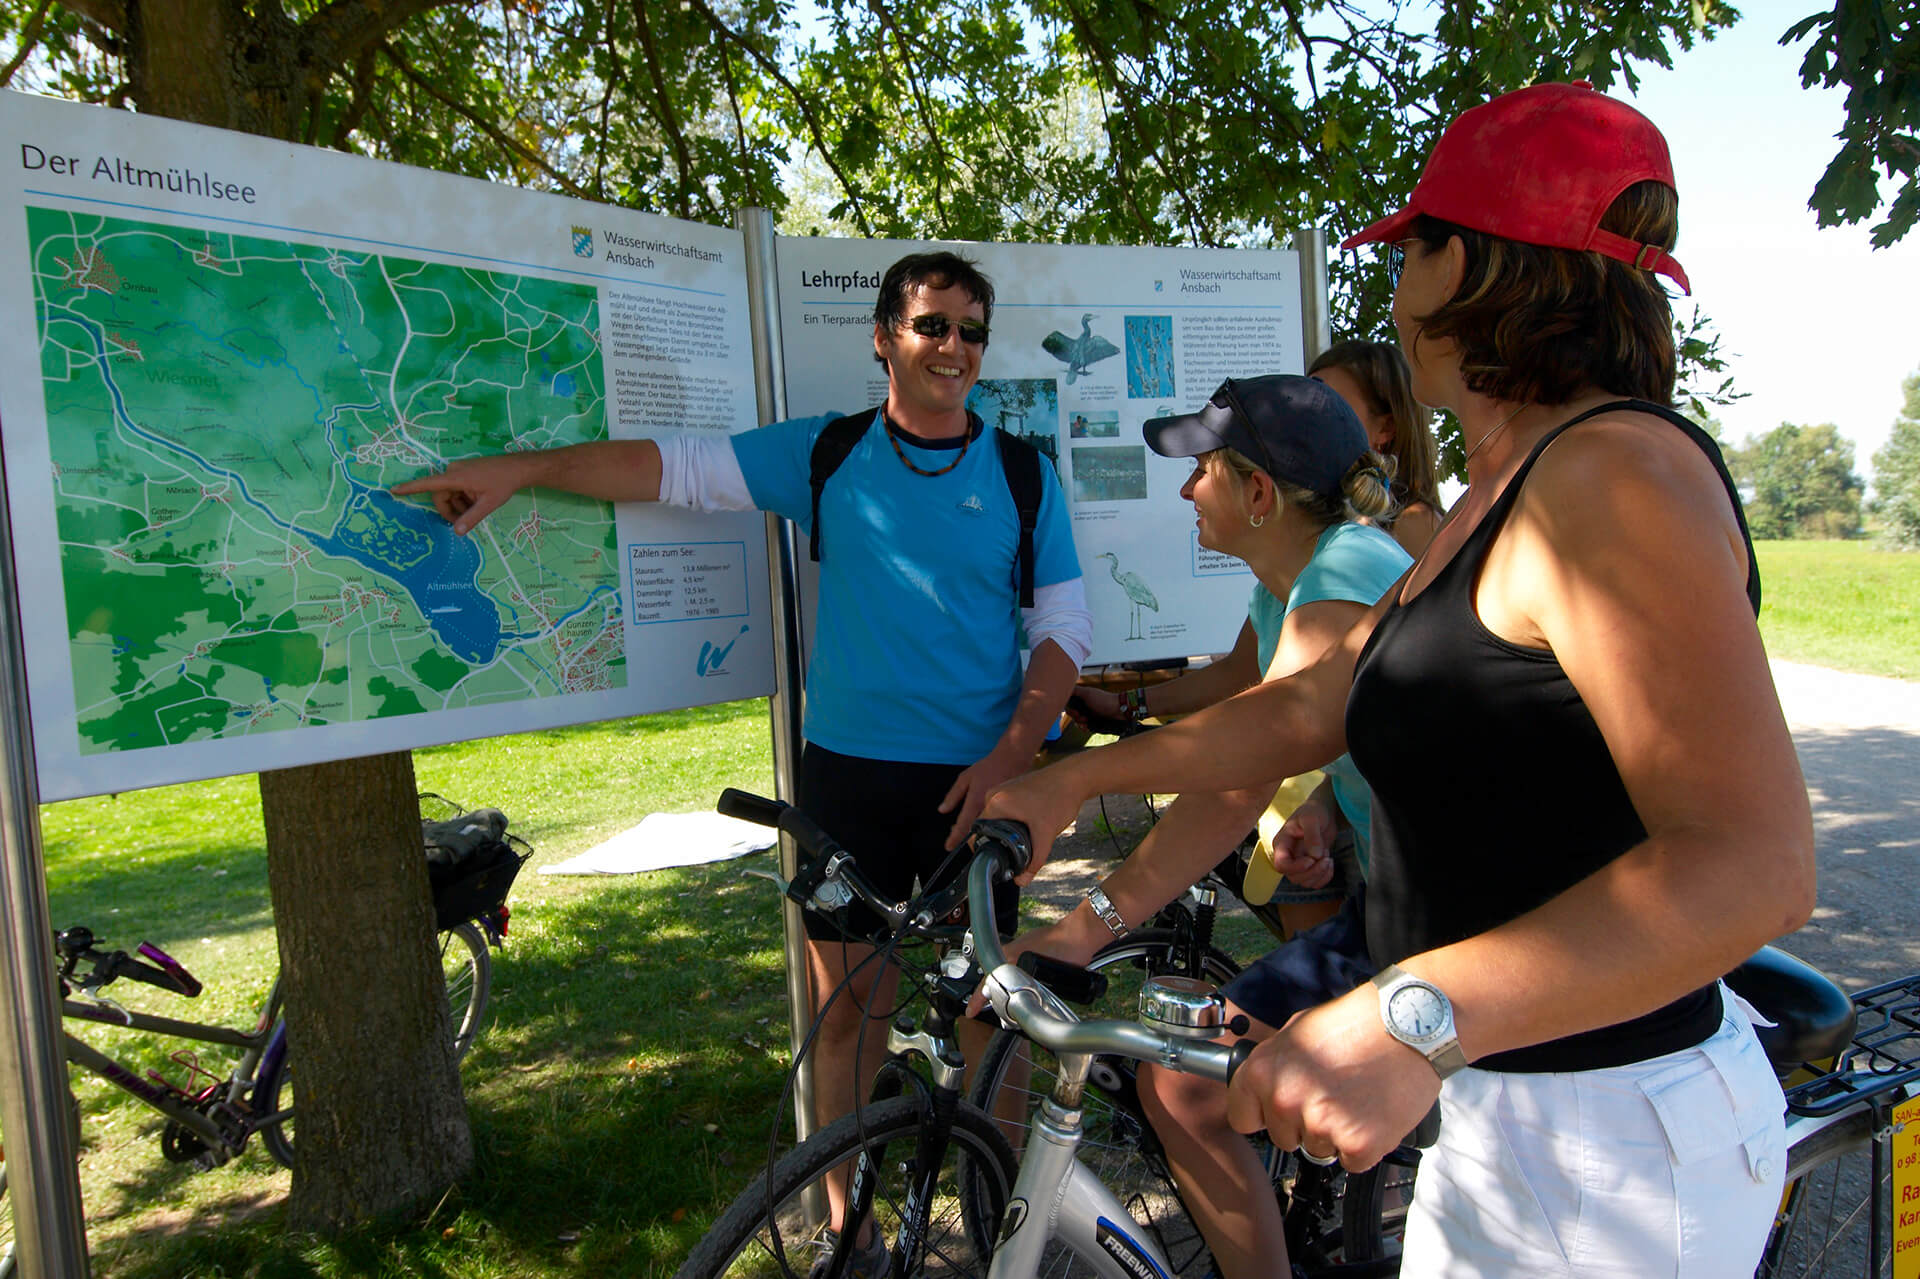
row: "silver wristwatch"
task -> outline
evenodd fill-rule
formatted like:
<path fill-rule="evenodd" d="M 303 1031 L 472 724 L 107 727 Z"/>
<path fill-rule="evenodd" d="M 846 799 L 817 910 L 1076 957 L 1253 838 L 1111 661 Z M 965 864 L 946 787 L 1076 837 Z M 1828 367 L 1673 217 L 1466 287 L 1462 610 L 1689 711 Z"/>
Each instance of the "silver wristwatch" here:
<path fill-rule="evenodd" d="M 1457 1038 L 1450 1001 L 1436 986 L 1390 964 L 1372 979 L 1378 992 L 1381 1018 L 1389 1035 L 1421 1053 L 1443 1080 L 1468 1064 Z"/>
<path fill-rule="evenodd" d="M 1096 885 L 1086 891 L 1085 897 L 1089 905 L 1110 930 L 1116 940 L 1126 937 L 1130 930 L 1108 897 L 1100 886 Z"/>

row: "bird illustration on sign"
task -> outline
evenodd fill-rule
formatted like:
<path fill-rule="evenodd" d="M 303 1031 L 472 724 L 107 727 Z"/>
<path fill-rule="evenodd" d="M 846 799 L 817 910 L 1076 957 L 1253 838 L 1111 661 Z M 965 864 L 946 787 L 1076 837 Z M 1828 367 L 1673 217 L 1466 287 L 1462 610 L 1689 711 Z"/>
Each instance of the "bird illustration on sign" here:
<path fill-rule="evenodd" d="M 1144 638 L 1141 633 L 1142 609 L 1149 609 L 1157 613 L 1159 608 L 1157 598 L 1141 577 L 1132 571 L 1121 571 L 1117 555 L 1111 552 L 1101 552 L 1095 558 L 1106 558 L 1110 563 L 1110 576 L 1121 588 L 1130 602 L 1131 616 L 1129 640 L 1139 640 Z"/>
<path fill-rule="evenodd" d="M 1091 332 L 1093 313 L 1082 315 L 1082 332 L 1078 338 L 1070 338 L 1058 330 L 1049 333 L 1040 343 L 1044 350 L 1067 365 L 1066 381 L 1070 385 L 1080 376 L 1086 374 L 1092 364 L 1119 354 L 1121 350 L 1107 339 Z"/>

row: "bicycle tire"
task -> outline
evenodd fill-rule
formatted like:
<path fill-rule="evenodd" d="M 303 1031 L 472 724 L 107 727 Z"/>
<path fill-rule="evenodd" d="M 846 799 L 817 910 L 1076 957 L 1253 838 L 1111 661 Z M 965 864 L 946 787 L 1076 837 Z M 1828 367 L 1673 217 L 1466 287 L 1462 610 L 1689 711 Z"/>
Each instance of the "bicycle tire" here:
<path fill-rule="evenodd" d="M 1877 1120 L 1872 1112 L 1861 1108 L 1795 1141 L 1789 1149 L 1785 1191 L 1756 1274 L 1757 1279 L 1798 1279 L 1829 1274 L 1855 1278 L 1885 1274 L 1891 1264 L 1892 1223 L 1883 1219 L 1882 1254 L 1869 1267 L 1871 1190 L 1871 1149 Z"/>
<path fill-rule="evenodd" d="M 439 947 L 454 1039 L 455 1063 L 459 1063 L 477 1037 L 491 992 L 491 961 L 486 936 L 470 920 L 439 934 Z M 270 1114 L 291 1111 L 295 1103 L 290 1054 L 282 1054 L 277 1063 L 262 1074 L 254 1096 L 270 1099 Z M 294 1156 L 293 1118 L 260 1127 L 262 1142 L 272 1157 L 285 1167 L 292 1168 Z"/>
<path fill-rule="evenodd" d="M 1104 1058 L 1096 1062 L 1083 1097 L 1082 1140 L 1078 1157 L 1155 1236 L 1176 1275 L 1205 1275 L 1212 1256 L 1186 1214 L 1151 1128 L 1140 1111 L 1134 1089 L 1134 1062 Z M 1116 969 L 1138 965 L 1145 977 L 1179 970 L 1180 936 L 1172 929 L 1140 929 L 1102 948 L 1086 967 L 1113 977 Z M 993 1115 L 1009 1073 L 1027 1040 L 1010 1028 L 994 1035 L 976 1070 L 970 1100 L 981 1110 Z M 1091 1276 L 1091 1268 L 1061 1244 L 1044 1254 L 1039 1273 L 1046 1279 Z M 1052 1077 L 1043 1048 L 1028 1053 L 1031 1073 L 1021 1113 L 1029 1113 L 1050 1091 Z M 1200 961 L 1200 977 L 1222 986 L 1239 972 L 1239 966 L 1222 951 L 1208 947 Z M 1131 988 L 1108 994 L 1108 1005 L 1131 1004 L 1136 992 Z M 1016 1132 L 1023 1147 L 1026 1124 L 997 1119 L 1002 1129 Z"/>
<path fill-rule="evenodd" d="M 824 1243 L 822 1230 L 807 1227 L 803 1205 L 804 1195 L 831 1171 L 864 1152 L 875 1175 L 874 1218 L 892 1245 L 904 1197 L 904 1170 L 927 1119 L 927 1103 L 917 1094 L 877 1102 L 827 1125 L 772 1164 L 725 1210 L 676 1272 L 676 1279 L 763 1279 L 805 1274 Z M 944 1279 L 984 1279 L 1006 1202 L 1011 1198 L 1016 1168 L 1011 1149 L 991 1117 L 963 1101 L 958 1106 L 929 1228 L 926 1273 L 937 1271 Z M 966 1199 L 984 1211 L 980 1217 L 960 1211 L 960 1184 L 972 1188 Z"/>

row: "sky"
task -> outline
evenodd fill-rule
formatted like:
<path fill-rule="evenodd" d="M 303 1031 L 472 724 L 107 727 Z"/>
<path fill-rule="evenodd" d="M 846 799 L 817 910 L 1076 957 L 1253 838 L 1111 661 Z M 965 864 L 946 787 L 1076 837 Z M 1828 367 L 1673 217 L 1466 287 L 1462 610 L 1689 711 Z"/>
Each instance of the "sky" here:
<path fill-rule="evenodd" d="M 1786 50 L 1775 43 L 1787 27 L 1819 6 L 1812 0 L 1751 0 L 1732 30 L 1675 57 L 1672 71 L 1652 68 L 1630 100 L 1661 128 L 1670 143 L 1681 207 L 1681 231 L 1675 254 L 1690 276 L 1694 297 L 1718 330 L 1738 388 L 1750 397 L 1716 411 L 1730 445 L 1789 421 L 1804 425 L 1831 422 L 1855 445 L 1857 471 L 1867 477 L 1872 453 L 1884 444 L 1903 403 L 1901 380 L 1920 369 L 1920 227 L 1886 250 L 1870 248 L 1871 220 L 1853 227 L 1818 229 L 1806 200 L 1838 145 L 1833 136 L 1844 120 L 1844 90 L 1801 89 L 1798 70 L 1806 42 Z M 1613 93 L 1629 97 L 1617 81 Z"/>

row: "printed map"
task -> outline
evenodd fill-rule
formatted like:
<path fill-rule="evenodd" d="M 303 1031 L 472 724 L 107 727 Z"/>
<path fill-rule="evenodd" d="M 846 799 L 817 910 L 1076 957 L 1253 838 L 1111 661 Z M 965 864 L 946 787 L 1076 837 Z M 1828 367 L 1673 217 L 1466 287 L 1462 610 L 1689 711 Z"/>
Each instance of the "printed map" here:
<path fill-rule="evenodd" d="M 29 207 L 27 216 L 80 747 L 89 754 L 626 687 L 612 506 L 545 492 L 523 494 L 462 539 L 424 502 L 394 500 L 384 489 L 463 455 L 606 438 L 597 295 L 591 287 L 398 257 Z"/>

